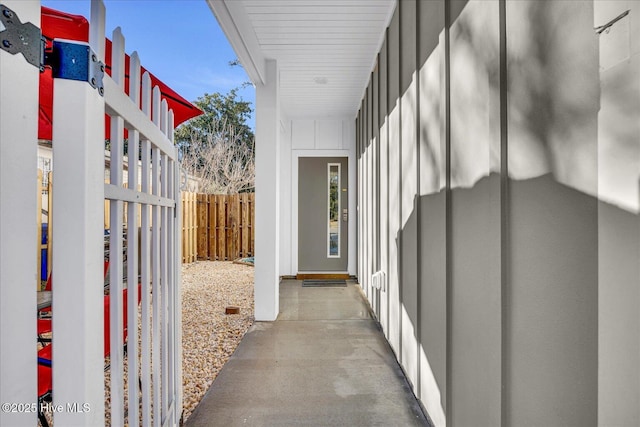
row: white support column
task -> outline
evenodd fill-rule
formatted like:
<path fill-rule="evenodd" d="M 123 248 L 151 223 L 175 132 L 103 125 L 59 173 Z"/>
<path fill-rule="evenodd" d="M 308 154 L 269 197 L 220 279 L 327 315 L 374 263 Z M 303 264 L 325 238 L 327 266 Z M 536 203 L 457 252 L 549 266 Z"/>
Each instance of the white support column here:
<path fill-rule="evenodd" d="M 53 333 L 55 341 L 53 351 L 53 372 L 54 406 L 62 405 L 65 410 L 54 414 L 55 425 L 104 425 L 103 272 L 104 180 L 104 98 L 86 82 L 55 78 L 53 112 L 53 153 L 55 165 L 54 202 L 57 212 L 53 238 Z M 104 34 L 91 33 L 91 44 L 99 58 L 103 60 Z M 92 2 L 92 22 L 104 22 L 104 5 L 100 2 Z"/>
<path fill-rule="evenodd" d="M 255 320 L 260 321 L 274 321 L 279 314 L 279 249 L 280 243 L 279 228 L 279 192 L 280 127 L 279 84 L 278 66 L 276 60 L 267 60 L 266 66 L 265 84 L 256 84 L 256 224 L 255 241 L 256 251 L 255 274 Z"/>
<path fill-rule="evenodd" d="M 39 278 L 36 254 L 39 249 L 36 233 L 37 205 L 38 190 L 36 182 L 37 170 L 38 85 L 39 69 L 27 62 L 21 54 L 12 55 L 0 50 L 0 285 L 0 403 L 35 403 L 37 390 L 35 340 L 36 328 L 36 288 Z M 18 16 L 21 22 L 30 22 L 40 27 L 40 1 L 27 2 L 14 0 L 1 2 Z M 0 411 L 0 425 L 22 426 L 36 425 L 36 413 L 4 411 Z"/>

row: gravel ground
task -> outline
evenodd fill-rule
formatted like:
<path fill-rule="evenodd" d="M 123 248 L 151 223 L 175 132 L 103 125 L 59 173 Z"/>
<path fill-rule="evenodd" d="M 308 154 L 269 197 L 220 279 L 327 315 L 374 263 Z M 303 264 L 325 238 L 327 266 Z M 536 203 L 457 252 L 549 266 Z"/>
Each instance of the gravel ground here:
<path fill-rule="evenodd" d="M 183 367 L 183 413 L 185 421 L 196 407 L 226 362 L 234 352 L 246 332 L 254 320 L 254 301 L 253 296 L 254 270 L 252 266 L 229 262 L 207 261 L 199 261 L 191 264 L 183 264 L 182 269 Z M 108 369 L 105 373 L 105 423 L 110 426 L 110 373 Z M 125 408 L 127 408 L 127 356 L 124 357 Z M 224 314 L 227 306 L 239 306 L 239 314 Z M 53 425 L 50 412 L 46 414 L 49 424 Z"/>
<path fill-rule="evenodd" d="M 224 262 L 199 261 L 191 264 L 183 265 L 182 274 L 183 346 L 183 366 L 184 420 L 188 418 L 224 365 L 238 346 L 240 341 L 254 320 L 254 301 L 253 297 L 254 267 Z M 225 315 L 226 306 L 238 306 L 241 313 L 233 315 Z"/>

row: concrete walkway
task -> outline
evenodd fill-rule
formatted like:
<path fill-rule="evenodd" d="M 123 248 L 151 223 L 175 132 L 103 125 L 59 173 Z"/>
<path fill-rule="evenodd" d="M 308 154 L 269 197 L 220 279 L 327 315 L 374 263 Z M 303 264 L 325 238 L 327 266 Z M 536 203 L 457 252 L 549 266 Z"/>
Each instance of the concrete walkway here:
<path fill-rule="evenodd" d="M 223 426 L 420 426 L 429 425 L 378 325 L 371 317 L 368 306 L 357 284 L 348 282 L 348 287 L 330 287 L 316 288 L 302 287 L 302 281 L 286 280 L 280 286 L 280 314 L 276 322 L 256 322 L 249 330 L 231 358 L 224 367 L 199 405 L 186 422 L 186 427 Z"/>

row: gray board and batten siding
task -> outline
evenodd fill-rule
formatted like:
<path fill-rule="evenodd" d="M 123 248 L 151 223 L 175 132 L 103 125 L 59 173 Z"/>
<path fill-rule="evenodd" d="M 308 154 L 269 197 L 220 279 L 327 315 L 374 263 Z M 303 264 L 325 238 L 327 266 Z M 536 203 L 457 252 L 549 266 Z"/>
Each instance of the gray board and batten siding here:
<path fill-rule="evenodd" d="M 462 426 L 517 425 L 640 425 L 640 311 L 639 236 L 640 98 L 640 2 L 572 1 L 566 2 L 480 0 L 427 1 L 401 0 L 392 18 L 356 120 L 358 180 L 358 277 L 385 334 L 415 391 L 436 425 Z M 600 35 L 593 28 L 619 15 L 627 8 L 631 12 Z M 372 288 L 370 276 L 378 270 L 386 272 L 386 287 Z"/>

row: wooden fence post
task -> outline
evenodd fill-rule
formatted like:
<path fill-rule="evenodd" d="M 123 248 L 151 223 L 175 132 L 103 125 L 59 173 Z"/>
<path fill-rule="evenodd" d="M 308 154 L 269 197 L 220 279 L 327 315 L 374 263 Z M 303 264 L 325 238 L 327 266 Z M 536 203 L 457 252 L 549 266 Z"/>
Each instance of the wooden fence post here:
<path fill-rule="evenodd" d="M 197 231 L 197 259 L 209 260 L 208 247 L 208 229 L 206 220 L 208 211 L 208 201 L 206 195 L 202 194 L 197 194 Z"/>
<path fill-rule="evenodd" d="M 194 263 L 197 259 L 198 248 L 197 241 L 198 226 L 197 207 L 197 197 L 196 193 L 192 193 L 192 209 L 193 213 L 192 216 L 193 221 L 192 238 L 192 260 Z"/>
<path fill-rule="evenodd" d="M 53 218 L 54 214 L 53 209 L 53 182 L 54 178 L 53 176 L 53 172 L 49 171 L 48 174 L 47 197 L 47 256 L 47 281 L 52 271 L 53 253 L 52 249 L 53 247 Z"/>
<path fill-rule="evenodd" d="M 255 193 L 252 193 L 250 199 L 249 219 L 250 235 L 250 252 L 251 256 L 255 256 Z"/>
<path fill-rule="evenodd" d="M 210 260 L 214 260 L 218 259 L 218 254 L 216 242 L 216 234 L 217 236 L 216 223 L 217 225 L 216 218 L 217 206 L 215 196 L 210 194 L 205 196 L 208 202 L 208 210 L 206 223 L 208 230 L 208 241 L 207 241 L 209 257 Z"/>
<path fill-rule="evenodd" d="M 36 239 L 37 243 L 37 274 L 36 289 L 39 290 L 41 289 L 41 284 L 42 254 L 42 250 L 44 246 L 42 243 L 42 196 L 43 174 L 42 170 L 38 169 L 37 178 L 37 194 L 36 209 L 37 231 L 36 229 L 37 237 Z"/>

